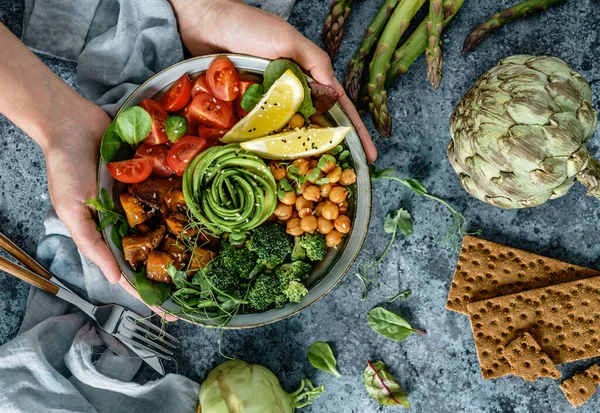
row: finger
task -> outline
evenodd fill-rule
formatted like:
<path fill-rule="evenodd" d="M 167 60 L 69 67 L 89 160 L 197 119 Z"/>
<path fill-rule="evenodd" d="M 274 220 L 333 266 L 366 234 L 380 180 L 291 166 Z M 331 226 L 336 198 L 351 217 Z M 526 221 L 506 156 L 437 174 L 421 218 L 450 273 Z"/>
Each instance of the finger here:
<path fill-rule="evenodd" d="M 330 58 L 328 54 L 314 43 L 305 37 L 294 28 L 292 34 L 288 39 L 289 48 L 285 56 L 295 61 L 303 68 L 308 71 L 315 80 L 320 83 L 332 87 L 337 90 L 335 83 L 335 77 Z"/>
<path fill-rule="evenodd" d="M 131 284 L 125 277 L 121 277 L 119 281 L 119 285 L 123 288 L 131 295 L 140 301 L 145 305 L 146 305 L 142 299 L 139 294 Z M 179 320 L 179 318 L 171 314 L 166 313 L 165 311 L 158 307 L 148 306 L 152 311 L 161 317 L 166 319 L 167 321 L 171 322 Z"/>
<path fill-rule="evenodd" d="M 369 133 L 366 127 L 362 121 L 354 105 L 347 95 L 344 94 L 339 97 L 338 101 L 341 105 L 350 119 L 359 136 L 369 163 L 373 163 L 377 158 L 377 150 Z"/>

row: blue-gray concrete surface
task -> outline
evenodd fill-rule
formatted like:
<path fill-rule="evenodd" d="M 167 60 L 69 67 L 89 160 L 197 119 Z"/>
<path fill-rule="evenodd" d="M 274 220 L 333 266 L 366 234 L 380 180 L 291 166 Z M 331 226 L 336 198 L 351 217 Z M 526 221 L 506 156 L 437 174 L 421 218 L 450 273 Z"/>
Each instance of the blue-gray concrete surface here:
<path fill-rule="evenodd" d="M 326 393 L 303 411 L 325 413 L 353 413 L 395 411 L 401 408 L 381 408 L 364 393 L 361 375 L 368 359 L 383 359 L 408 394 L 414 412 L 574 412 L 555 382 L 547 378 L 530 383 L 513 376 L 484 382 L 480 374 L 472 334 L 467 317 L 443 309 L 458 253 L 453 247 L 438 243 L 451 219 L 447 211 L 438 204 L 416 196 L 394 182 L 374 182 L 372 224 L 359 261 L 370 260 L 383 250 L 388 239 L 383 230 L 383 216 L 400 207 L 408 208 L 414 216 L 415 234 L 397 241 L 381 267 L 381 280 L 388 286 L 372 290 L 366 302 L 360 301 L 360 283 L 353 270 L 326 298 L 297 316 L 273 325 L 245 331 L 226 331 L 222 338 L 222 352 L 270 367 L 290 392 L 304 376 L 327 387 Z M 566 196 L 534 209 L 509 211 L 493 208 L 469 196 L 461 187 L 444 154 L 449 140 L 448 121 L 452 109 L 477 77 L 506 56 L 519 53 L 558 55 L 593 84 L 595 108 L 600 107 L 600 7 L 596 0 L 571 1 L 505 27 L 464 58 L 459 51 L 468 32 L 496 10 L 516 3 L 512 0 L 467 0 L 444 38 L 444 78 L 439 91 L 433 91 L 426 81 L 424 58 L 420 58 L 405 76 L 395 82 L 389 93 L 395 134 L 390 140 L 378 137 L 369 120 L 365 118 L 379 150 L 379 166 L 395 168 L 399 176 L 419 178 L 434 193 L 448 200 L 468 218 L 470 230 L 481 230 L 482 237 L 599 270 L 600 245 L 597 235 L 600 230 L 600 201 L 585 196 L 584 187 L 576 185 Z M 0 114 L 0 229 L 32 255 L 43 232 L 42 218 L 50 205 L 43 157 L 37 145 Z M 217 344 L 221 333 L 180 322 L 168 327 L 183 343 L 171 369 L 199 381 L 222 359 Z M 410 299 L 387 305 L 427 332 L 426 336 L 411 336 L 404 342 L 393 342 L 376 335 L 367 325 L 364 314 L 373 306 L 386 302 L 389 296 L 408 287 L 414 291 Z M 5 274 L 0 274 L 0 345 L 14 337 L 24 313 L 28 286 Z M 339 78 L 343 77 L 346 66 L 381 1 L 367 0 L 356 2 L 347 23 L 345 37 L 334 65 Z M 299 0 L 289 21 L 310 39 L 320 44 L 321 25 L 327 13 L 329 0 Z M 331 342 L 343 378 L 337 379 L 313 368 L 306 360 L 307 347 L 316 340 Z M 0 21 L 17 34 L 21 31 L 22 2 L 0 0 Z M 67 82 L 74 85 L 75 65 L 44 57 L 44 61 Z M 587 360 L 559 366 L 564 378 L 598 360 Z M 600 395 L 577 411 L 600 412 Z M 591 151 L 600 157 L 600 132 L 590 142 Z M 142 371 L 137 382 L 153 376 L 149 370 Z"/>

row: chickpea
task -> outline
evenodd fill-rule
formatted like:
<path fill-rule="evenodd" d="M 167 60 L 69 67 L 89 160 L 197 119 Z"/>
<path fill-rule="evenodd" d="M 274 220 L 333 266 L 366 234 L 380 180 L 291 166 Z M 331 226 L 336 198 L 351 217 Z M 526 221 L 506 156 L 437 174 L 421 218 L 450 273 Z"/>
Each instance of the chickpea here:
<path fill-rule="evenodd" d="M 307 180 L 313 184 L 320 179 L 323 175 L 320 169 L 317 168 L 309 169 L 309 170 L 307 174 Z"/>
<path fill-rule="evenodd" d="M 328 160 L 328 162 L 327 160 L 322 168 L 320 168 L 323 173 L 326 174 L 330 173 L 331 172 L 335 169 L 336 169 L 336 163 L 337 162 Z"/>
<path fill-rule="evenodd" d="M 336 183 L 340 180 L 342 172 L 342 168 L 338 166 L 339 167 L 337 167 L 327 174 L 327 178 L 328 178 L 330 183 Z"/>
<path fill-rule="evenodd" d="M 311 185 L 306 188 L 305 189 L 302 196 L 309 201 L 318 201 L 320 198 L 320 191 L 319 187 L 315 185 Z"/>
<path fill-rule="evenodd" d="M 284 221 L 290 218 L 292 213 L 292 206 L 281 203 L 279 203 L 274 212 L 274 213 L 277 217 L 280 220 L 284 220 Z"/>
<path fill-rule="evenodd" d="M 326 219 L 322 217 L 318 217 L 317 220 L 317 224 L 318 232 L 325 235 L 332 231 L 334 227 L 334 225 L 331 221 Z"/>
<path fill-rule="evenodd" d="M 297 211 L 299 211 L 303 209 L 304 208 L 308 208 L 312 209 L 314 205 L 311 201 L 303 197 L 305 196 L 301 196 L 297 198 L 295 205 Z"/>
<path fill-rule="evenodd" d="M 278 181 L 282 179 L 286 176 L 286 168 L 278 162 L 274 161 L 270 161 L 268 166 L 269 166 L 271 172 L 274 178 Z"/>
<path fill-rule="evenodd" d="M 304 126 L 304 118 L 301 114 L 297 113 L 293 115 L 288 124 L 289 128 L 293 129 L 300 128 Z"/>
<path fill-rule="evenodd" d="M 300 226 L 302 230 L 302 231 L 313 234 L 312 233 L 317 229 L 317 218 L 312 215 L 309 215 L 302 218 L 301 219 Z"/>
<path fill-rule="evenodd" d="M 286 232 L 290 235 L 295 236 L 299 236 L 303 235 L 303 230 L 301 229 L 300 222 L 301 222 L 300 218 L 293 218 L 287 221 L 286 229 Z"/>
<path fill-rule="evenodd" d="M 298 212 L 294 210 L 293 209 L 290 219 L 299 218 Z"/>
<path fill-rule="evenodd" d="M 350 185 L 356 182 L 356 174 L 353 169 L 345 169 L 342 173 L 341 177 L 339 181 L 341 185 L 346 186 Z"/>
<path fill-rule="evenodd" d="M 320 202 L 320 204 L 319 202 L 315 208 L 314 213 L 314 215 L 317 217 L 321 217 L 322 215 L 322 209 L 325 204 L 324 202 Z"/>
<path fill-rule="evenodd" d="M 283 198 L 279 199 L 279 201 L 283 204 L 287 205 L 291 205 L 295 204 L 297 197 L 295 191 L 288 191 L 290 192 L 286 192 Z"/>
<path fill-rule="evenodd" d="M 318 160 L 313 158 L 312 157 L 309 161 L 309 168 L 316 168 L 318 165 Z"/>
<path fill-rule="evenodd" d="M 351 227 L 351 222 L 350 218 L 345 215 L 340 215 L 335 219 L 334 223 L 335 229 L 339 232 L 343 234 L 345 234 L 349 232 Z"/>
<path fill-rule="evenodd" d="M 298 217 L 302 219 L 303 218 L 307 216 L 312 215 L 312 211 L 313 212 L 311 208 L 302 208 L 301 210 L 297 211 L 298 213 Z"/>
<path fill-rule="evenodd" d="M 344 187 L 338 186 L 339 187 L 334 187 L 330 192 L 329 197 L 330 201 L 336 204 L 341 204 L 346 200 L 348 193 L 348 192 Z"/>
<path fill-rule="evenodd" d="M 320 186 L 320 193 L 321 197 L 326 198 L 328 197 L 330 192 L 333 187 L 333 185 L 329 183 L 327 183 Z"/>
<path fill-rule="evenodd" d="M 299 184 L 295 183 L 294 185 L 296 189 L 297 194 L 299 195 L 303 194 L 305 188 L 306 189 L 309 185 L 310 187 L 311 183 L 307 181 L 306 181 L 301 184 Z"/>
<path fill-rule="evenodd" d="M 309 168 L 309 163 L 307 159 L 297 159 L 291 164 L 296 167 L 299 171 L 296 175 L 300 176 L 304 176 L 307 172 Z"/>
<path fill-rule="evenodd" d="M 324 218 L 330 220 L 334 220 L 338 217 L 339 213 L 339 206 L 329 201 L 327 201 L 322 208 L 321 213 Z"/>
<path fill-rule="evenodd" d="M 339 210 L 340 214 L 344 214 L 344 216 L 347 212 L 348 206 L 348 201 L 346 201 L 339 206 Z"/>
<path fill-rule="evenodd" d="M 341 233 L 336 230 L 333 230 L 327 234 L 325 238 L 326 238 L 326 245 L 331 248 L 336 247 L 341 241 L 342 237 Z"/>

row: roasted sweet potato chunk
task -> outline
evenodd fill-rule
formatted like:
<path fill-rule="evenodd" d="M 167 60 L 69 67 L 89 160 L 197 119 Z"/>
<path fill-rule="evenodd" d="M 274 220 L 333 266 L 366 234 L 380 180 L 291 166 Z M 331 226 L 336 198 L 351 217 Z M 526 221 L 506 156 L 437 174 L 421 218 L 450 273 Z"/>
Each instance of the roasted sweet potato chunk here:
<path fill-rule="evenodd" d="M 159 209 L 165 202 L 167 195 L 171 190 L 181 188 L 181 179 L 172 177 L 168 178 L 157 178 L 151 177 L 140 183 L 129 186 L 129 192 L 138 198 L 144 203 L 154 209 Z"/>
<path fill-rule="evenodd" d="M 167 226 L 168 231 L 177 237 L 192 237 L 197 234 L 197 230 L 188 226 L 189 222 L 185 214 L 175 212 L 170 215 L 165 221 Z"/>
<path fill-rule="evenodd" d="M 196 271 L 201 268 L 204 268 L 216 255 L 214 252 L 200 247 L 196 247 L 192 256 L 189 267 L 190 271 Z"/>
<path fill-rule="evenodd" d="M 138 270 L 146 261 L 150 253 L 159 246 L 164 236 L 166 231 L 164 226 L 159 226 L 154 230 L 146 234 L 134 234 L 126 235 L 122 240 L 125 258 L 130 264 L 134 270 Z"/>
<path fill-rule="evenodd" d="M 170 255 L 164 252 L 160 251 L 153 251 L 148 255 L 146 269 L 146 274 L 147 278 L 159 282 L 170 283 L 172 280 L 167 271 L 167 267 L 169 263 L 174 263 Z"/>
<path fill-rule="evenodd" d="M 186 209 L 186 204 L 182 189 L 172 189 L 167 195 L 165 200 L 168 206 L 171 211 L 182 211 Z"/>
<path fill-rule="evenodd" d="M 171 236 L 166 236 L 160 247 L 160 250 L 168 254 L 171 258 L 176 268 L 179 270 L 183 269 L 187 264 L 189 260 L 189 255 L 185 246 L 180 240 L 179 243 L 176 239 Z"/>
<path fill-rule="evenodd" d="M 143 205 L 139 199 L 128 193 L 120 194 L 120 200 L 126 216 L 128 223 L 130 227 L 134 227 L 139 224 L 143 223 L 148 217 L 147 212 L 143 209 Z"/>

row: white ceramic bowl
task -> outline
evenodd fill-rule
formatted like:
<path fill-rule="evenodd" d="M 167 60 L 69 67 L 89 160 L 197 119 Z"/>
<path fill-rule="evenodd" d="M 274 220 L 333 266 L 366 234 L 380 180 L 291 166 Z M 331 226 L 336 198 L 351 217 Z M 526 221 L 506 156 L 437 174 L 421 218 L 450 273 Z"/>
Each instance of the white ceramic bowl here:
<path fill-rule="evenodd" d="M 258 313 L 238 314 L 224 328 L 247 328 L 259 326 L 278 321 L 293 315 L 312 305 L 329 293 L 346 274 L 359 253 L 367 232 L 371 207 L 371 185 L 368 165 L 365 154 L 358 136 L 353 127 L 344 140 L 350 151 L 357 177 L 356 190 L 350 203 L 349 214 L 352 221 L 351 232 L 345 235 L 342 243 L 338 248 L 330 250 L 324 261 L 317 265 L 307 283 L 309 292 L 300 303 L 289 303 L 285 307 Z M 187 74 L 193 79 L 207 70 L 211 62 L 220 56 L 227 56 L 239 70 L 262 75 L 270 60 L 243 55 L 224 54 L 226 55 L 212 55 L 194 58 L 178 63 L 153 76 L 135 90 L 121 106 L 117 115 L 123 110 L 168 89 L 182 74 Z M 107 170 L 105 163 L 101 160 L 99 165 L 98 186 L 107 190 L 119 206 L 118 196 L 124 189 L 123 185 L 113 179 Z M 104 230 L 104 238 L 109 246 L 125 278 L 133 285 L 133 273 L 122 252 L 115 246 L 110 237 L 111 225 Z M 340 126 L 354 126 L 340 105 L 336 104 L 329 112 L 329 116 L 334 123 Z M 206 321 L 196 319 L 192 316 L 180 315 L 181 319 L 208 327 L 216 326 Z M 181 307 L 170 299 L 161 306 L 164 310 L 177 313 Z"/>

